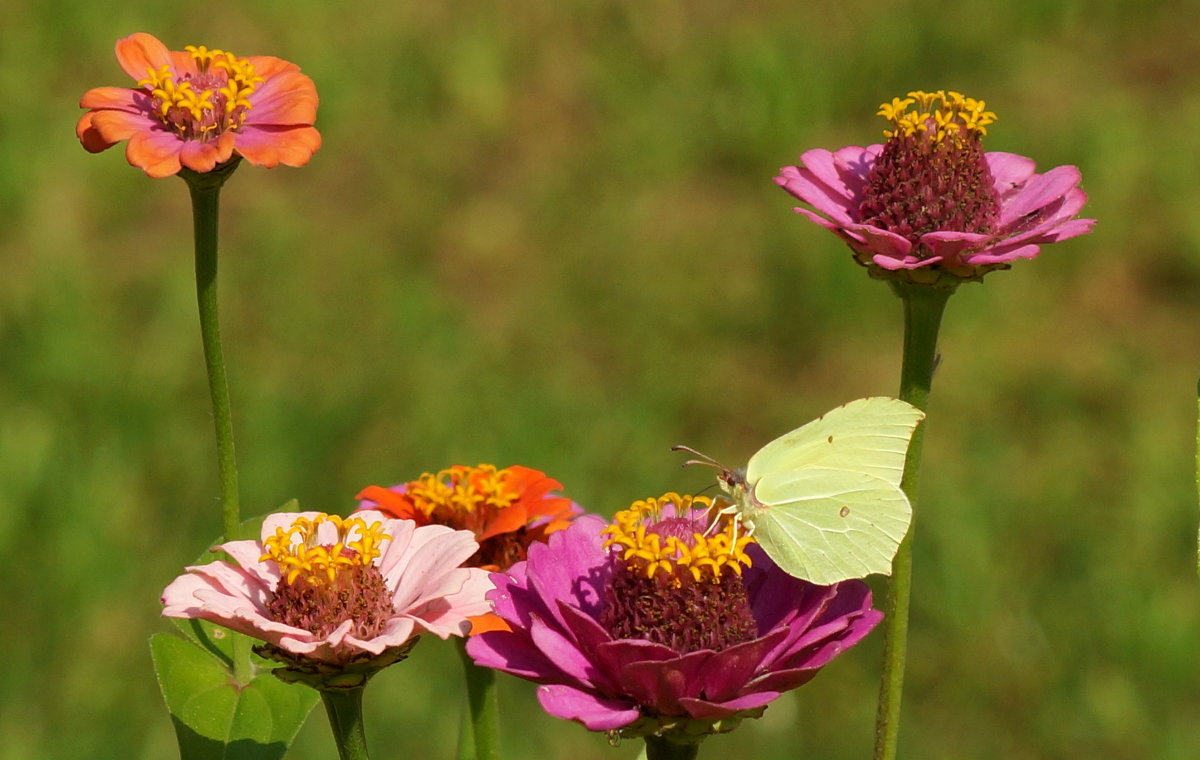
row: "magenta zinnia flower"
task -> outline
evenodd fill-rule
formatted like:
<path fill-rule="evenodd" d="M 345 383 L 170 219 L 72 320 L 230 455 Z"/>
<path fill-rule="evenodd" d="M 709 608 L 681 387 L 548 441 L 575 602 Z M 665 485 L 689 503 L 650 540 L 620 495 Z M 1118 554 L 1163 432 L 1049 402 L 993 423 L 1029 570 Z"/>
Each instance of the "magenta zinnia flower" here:
<path fill-rule="evenodd" d="M 163 591 L 164 616 L 206 620 L 265 641 L 269 646 L 259 652 L 293 665 L 306 663 L 326 674 L 410 647 L 418 634 L 429 633 L 445 638 L 467 634 L 469 618 L 490 610 L 484 595 L 493 587 L 484 570 L 459 566 L 479 548 L 470 533 L 436 525 L 419 526 L 410 520 L 389 519 L 379 512 L 360 512 L 349 518 L 313 512 L 272 514 L 264 520 L 260 540 L 230 541 L 214 548 L 230 555 L 240 567 L 221 561 L 189 567 Z"/>
<path fill-rule="evenodd" d="M 95 154 L 127 139 L 126 159 L 152 177 L 172 176 L 184 168 L 205 173 L 239 156 L 261 167 L 303 166 L 322 143 L 314 124 L 319 101 L 314 84 L 295 64 L 271 56 L 238 57 L 231 52 L 188 45 L 185 51 L 172 51 L 151 34 L 137 33 L 116 42 L 116 56 L 123 70 L 136 81 L 136 87 L 98 87 L 86 92 L 79 105 L 89 110 L 77 122 L 76 133 L 84 148 Z"/>
<path fill-rule="evenodd" d="M 996 116 L 982 102 L 955 92 L 915 92 L 882 105 L 878 114 L 892 122 L 883 145 L 849 146 L 834 152 L 817 148 L 801 154 L 801 165 L 784 167 L 774 181 L 814 210 L 801 207 L 793 209 L 842 238 L 851 248 L 857 261 L 878 277 L 927 284 L 953 285 L 962 280 L 977 280 L 990 270 L 1008 268 L 1014 259 L 1036 257 L 1041 245 L 1088 233 L 1095 220 L 1075 218 L 1086 200 L 1077 166 L 1060 166 L 1039 175 L 1032 159 L 1015 154 L 983 151 L 981 139 Z"/>
<path fill-rule="evenodd" d="M 734 537 L 732 523 L 711 527 L 716 507 L 709 498 L 668 495 L 635 503 L 609 526 L 595 516 L 582 517 L 544 543 L 531 545 L 527 560 L 491 577 L 497 589 L 489 594 L 497 613 L 512 630 L 487 632 L 469 639 L 466 649 L 476 663 L 538 682 L 538 700 L 551 715 L 577 721 L 594 731 L 617 731 L 624 736 L 689 737 L 696 742 L 706 734 L 731 730 L 744 717 L 756 717 L 783 692 L 807 682 L 836 655 L 865 636 L 881 619 L 866 585 L 854 580 L 823 588 L 791 577 L 776 567 L 747 536 Z"/>

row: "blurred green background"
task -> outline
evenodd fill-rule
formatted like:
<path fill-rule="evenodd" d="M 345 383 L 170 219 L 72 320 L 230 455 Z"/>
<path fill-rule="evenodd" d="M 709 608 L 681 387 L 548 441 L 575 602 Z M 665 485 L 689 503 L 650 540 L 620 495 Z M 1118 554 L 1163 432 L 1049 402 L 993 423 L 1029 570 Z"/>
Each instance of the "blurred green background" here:
<path fill-rule="evenodd" d="M 797 216 L 771 176 L 805 149 L 879 141 L 878 103 L 911 89 L 953 88 L 984 99 L 999 116 L 987 146 L 1081 167 L 1097 229 L 956 294 L 944 325 L 917 524 L 914 614 L 901 755 L 910 759 L 1195 758 L 1200 752 L 1200 618 L 1193 467 L 1200 324 L 1200 77 L 1197 3 L 1040 2 L 691 2 L 539 0 L 374 4 L 301 1 L 105 4 L 8 0 L 0 33 L 0 360 L 0 571 L 6 598 L 0 625 L 0 744 L 4 758 L 171 758 L 175 740 L 151 671 L 146 638 L 165 628 L 157 594 L 219 531 L 214 447 L 196 323 L 188 196 L 179 179 L 150 180 L 125 164 L 120 148 L 88 156 L 73 137 L 79 95 L 93 86 L 128 84 L 111 51 L 117 37 L 148 30 L 176 49 L 192 43 L 288 58 L 316 80 L 324 147 L 303 170 L 241 168 L 223 193 L 221 295 L 246 514 L 266 512 L 295 495 L 307 509 L 348 510 L 362 485 L 396 482 L 458 462 L 521 463 L 548 471 L 585 506 L 605 514 L 641 496 L 708 485 L 710 471 L 682 471 L 668 446 L 683 442 L 735 464 L 771 438 L 852 397 L 895 392 L 899 367 L 900 303 L 861 270 L 832 235 Z M 755 721 L 704 746 L 704 757 L 866 758 L 870 749 L 880 637 L 874 636 Z M 368 732 L 376 757 L 451 758 L 461 706 L 459 664 L 451 646 L 429 640 L 367 691 Z M 636 742 L 611 750 L 601 736 L 541 714 L 526 683 L 504 678 L 509 758 L 633 758 Z M 318 707 L 289 757 L 304 760 L 335 754 Z"/>

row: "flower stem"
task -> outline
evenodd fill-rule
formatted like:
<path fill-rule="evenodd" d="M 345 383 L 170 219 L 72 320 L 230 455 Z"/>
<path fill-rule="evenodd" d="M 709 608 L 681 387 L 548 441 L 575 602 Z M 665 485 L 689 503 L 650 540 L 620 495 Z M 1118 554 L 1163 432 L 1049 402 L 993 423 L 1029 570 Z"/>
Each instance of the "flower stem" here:
<path fill-rule="evenodd" d="M 645 740 L 647 760 L 695 760 L 698 756 L 699 742 L 677 743 L 666 738 L 652 735 L 646 735 Z"/>
<path fill-rule="evenodd" d="M 321 690 L 321 694 L 341 760 L 369 760 L 369 755 L 366 744 L 362 716 L 362 701 L 364 686 L 354 688 Z"/>
<path fill-rule="evenodd" d="M 907 644 L 907 634 L 911 588 L 912 542 L 915 523 L 918 480 L 926 421 L 915 430 L 909 447 L 902 479 L 902 487 L 913 507 L 914 521 L 895 555 L 889 594 L 885 605 L 883 663 L 876 719 L 875 760 L 892 760 L 896 757 Z M 937 358 L 937 341 L 940 324 L 946 304 L 953 291 L 913 284 L 893 282 L 893 289 L 903 302 L 904 324 L 904 342 L 899 397 L 926 412 Z"/>
<path fill-rule="evenodd" d="M 494 670 L 476 665 L 466 650 L 465 640 L 459 643 L 458 649 L 463 661 L 469 706 L 471 734 L 473 738 L 475 760 L 500 760 L 499 741 L 499 703 Z"/>
<path fill-rule="evenodd" d="M 237 166 L 236 160 L 205 174 L 183 169 L 179 175 L 188 183 L 193 209 L 196 286 L 200 326 L 216 434 L 222 515 L 222 534 L 225 540 L 239 539 L 240 511 L 231 409 L 219 328 L 217 286 L 219 199 L 221 187 Z M 252 676 L 251 643 L 245 636 L 235 636 L 233 640 L 233 660 L 235 679 L 240 684 L 248 683 Z"/>
<path fill-rule="evenodd" d="M 215 425 L 221 493 L 223 535 L 227 541 L 234 539 L 240 523 L 240 510 L 230 401 L 219 328 L 217 288 L 217 240 L 220 190 L 224 180 L 214 181 L 204 174 L 185 175 L 192 198 L 194 224 L 196 285 L 201 333 Z"/>

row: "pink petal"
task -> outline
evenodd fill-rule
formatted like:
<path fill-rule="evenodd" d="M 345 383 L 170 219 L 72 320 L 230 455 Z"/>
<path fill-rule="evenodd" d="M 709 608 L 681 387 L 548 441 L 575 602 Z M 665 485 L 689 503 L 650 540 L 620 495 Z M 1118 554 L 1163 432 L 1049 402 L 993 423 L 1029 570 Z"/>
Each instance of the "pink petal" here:
<path fill-rule="evenodd" d="M 1002 198 L 1027 181 L 1034 173 L 1036 166 L 1035 162 L 1030 158 L 1016 154 L 1003 152 L 987 152 L 985 157 L 994 181 L 994 186 L 997 192 Z"/>
<path fill-rule="evenodd" d="M 640 715 L 639 710 L 627 700 L 606 698 L 567 686 L 559 685 L 546 685 L 538 687 L 537 693 L 538 701 L 547 712 L 554 716 L 580 722 L 591 731 L 607 731 L 621 728 L 635 721 Z"/>
<path fill-rule="evenodd" d="M 1021 217 L 1039 210 L 1065 195 L 1073 188 L 1077 187 L 1081 180 L 1081 176 L 1077 167 L 1066 165 L 1053 168 L 1044 174 L 1036 175 L 1009 200 L 1002 205 L 1000 218 L 997 223 L 1001 227 L 1005 227 Z"/>
<path fill-rule="evenodd" d="M 912 250 L 912 244 L 904 237 L 886 230 L 869 225 L 860 224 L 844 225 L 840 230 L 855 251 L 890 260 L 904 260 Z"/>
<path fill-rule="evenodd" d="M 833 220 L 838 224 L 848 224 L 854 221 L 852 215 L 857 208 L 844 193 L 817 180 L 812 173 L 801 167 L 783 167 L 780 171 L 780 175 L 775 178 L 775 182 L 788 192 L 800 200 L 813 206 L 817 211 Z"/>
<path fill-rule="evenodd" d="M 116 42 L 116 57 L 123 70 L 136 81 L 146 78 L 149 71 L 156 71 L 163 65 L 172 65 L 171 54 L 163 43 L 152 35 L 139 32 Z"/>
<path fill-rule="evenodd" d="M 932 255 L 952 266 L 959 264 L 959 257 L 964 251 L 977 250 L 985 246 L 994 236 L 967 232 L 940 231 L 925 234 L 920 237 L 920 243 L 930 250 Z"/>
<path fill-rule="evenodd" d="M 583 653 L 569 640 L 540 620 L 535 619 L 529 630 L 530 637 L 533 643 L 554 666 L 571 680 L 589 688 L 594 686 L 592 679 L 594 668 Z"/>

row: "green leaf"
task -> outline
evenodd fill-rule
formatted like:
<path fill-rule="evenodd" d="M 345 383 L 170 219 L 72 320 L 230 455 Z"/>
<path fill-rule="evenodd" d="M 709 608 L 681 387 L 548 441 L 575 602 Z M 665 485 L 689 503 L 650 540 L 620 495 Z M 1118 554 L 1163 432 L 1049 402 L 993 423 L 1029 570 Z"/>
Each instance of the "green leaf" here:
<path fill-rule="evenodd" d="M 318 699 L 317 691 L 301 685 L 283 683 L 266 670 L 261 671 L 245 686 L 238 689 L 228 658 L 220 653 L 234 634 L 224 630 L 225 636 L 210 642 L 218 653 L 194 641 L 163 633 L 152 635 L 150 643 L 156 675 L 175 728 L 182 760 L 277 760 L 282 757 Z"/>

